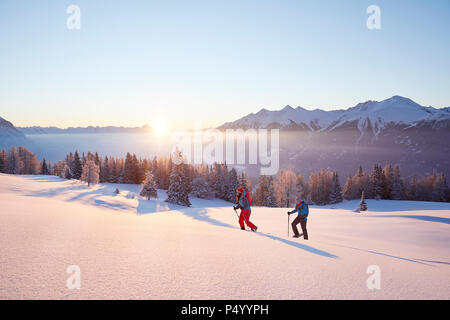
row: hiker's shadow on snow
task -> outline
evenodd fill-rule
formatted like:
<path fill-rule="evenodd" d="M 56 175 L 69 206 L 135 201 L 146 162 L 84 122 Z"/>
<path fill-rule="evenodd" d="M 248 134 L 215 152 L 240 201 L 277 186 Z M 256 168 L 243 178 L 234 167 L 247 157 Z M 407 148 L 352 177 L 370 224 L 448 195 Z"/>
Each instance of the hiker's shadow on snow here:
<path fill-rule="evenodd" d="M 289 245 L 296 247 L 314 254 L 329 258 L 337 259 L 339 257 L 328 252 L 312 247 L 308 245 L 278 237 L 270 234 L 262 233 L 257 233 L 258 235 L 282 242 Z"/>
<path fill-rule="evenodd" d="M 319 255 L 324 257 L 337 259 L 338 257 L 328 252 L 297 242 L 285 239 L 269 234 L 258 232 L 254 233 L 259 236 L 268 238 L 272 240 L 279 241 L 285 244 L 307 251 L 314 254 Z M 194 219 L 212 224 L 218 226 L 239 230 L 239 228 L 212 218 L 208 215 L 208 211 L 205 209 L 191 208 L 193 209 L 185 209 L 181 211 L 186 215 Z"/>

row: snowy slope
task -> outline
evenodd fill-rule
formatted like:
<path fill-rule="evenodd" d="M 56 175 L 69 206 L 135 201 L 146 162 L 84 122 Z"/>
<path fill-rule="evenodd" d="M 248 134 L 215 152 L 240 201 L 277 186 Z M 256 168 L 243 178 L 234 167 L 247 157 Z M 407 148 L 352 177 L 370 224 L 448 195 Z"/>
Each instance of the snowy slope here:
<path fill-rule="evenodd" d="M 91 299 L 306 299 L 341 299 L 345 298 L 390 299 L 450 299 L 450 250 L 450 204 L 397 201 L 368 201 L 369 213 L 357 214 L 352 212 L 358 202 L 352 201 L 329 207 L 312 207 L 309 222 L 310 241 L 288 238 L 286 208 L 253 208 L 251 220 L 259 226 L 261 232 L 255 233 L 238 230 L 235 214 L 228 203 L 217 200 L 190 199 L 194 207 L 186 208 L 166 204 L 161 193 L 160 199 L 148 201 L 130 197 L 139 187 L 119 185 L 121 195 L 113 195 L 114 185 L 105 184 L 89 189 L 81 183 L 44 176 L 20 176 L 0 175 L 0 299 L 22 298 Z M 366 286 L 368 265 L 378 265 L 381 270 L 381 290 L 369 291 Z M 81 269 L 81 290 L 66 289 L 68 265 L 78 265 Z"/>

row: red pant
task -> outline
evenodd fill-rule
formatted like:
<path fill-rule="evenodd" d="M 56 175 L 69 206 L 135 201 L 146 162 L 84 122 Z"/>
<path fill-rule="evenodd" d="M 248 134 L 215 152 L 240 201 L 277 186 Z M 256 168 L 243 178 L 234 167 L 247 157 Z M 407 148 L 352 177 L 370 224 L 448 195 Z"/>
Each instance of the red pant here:
<path fill-rule="evenodd" d="M 244 228 L 244 219 L 245 221 L 245 222 L 250 229 L 255 229 L 257 228 L 254 224 L 249 221 L 250 214 L 251 214 L 249 210 L 241 210 L 241 213 L 239 219 L 239 223 L 241 228 Z"/>

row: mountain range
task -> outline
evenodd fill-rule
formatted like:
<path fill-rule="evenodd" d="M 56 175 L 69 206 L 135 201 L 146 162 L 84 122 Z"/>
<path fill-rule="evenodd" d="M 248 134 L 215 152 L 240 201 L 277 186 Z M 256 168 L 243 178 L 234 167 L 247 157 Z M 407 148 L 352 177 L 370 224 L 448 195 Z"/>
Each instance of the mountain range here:
<path fill-rule="evenodd" d="M 439 109 L 421 106 L 410 99 L 399 96 L 394 96 L 390 98 L 382 101 L 367 101 L 345 110 L 337 110 L 325 111 L 320 109 L 310 110 L 301 107 L 293 108 L 289 105 L 278 111 L 270 111 L 263 108 L 259 112 L 250 114 L 242 118 L 235 121 L 226 123 L 219 127 L 220 129 L 239 128 L 277 128 L 287 130 L 304 130 L 314 132 L 332 131 L 353 124 L 362 132 L 367 128 L 370 127 L 376 136 L 384 129 L 391 124 L 408 125 L 415 125 L 422 121 L 444 121 L 450 119 L 450 107 Z"/>
<path fill-rule="evenodd" d="M 318 109 L 310 110 L 300 107 L 294 108 L 287 106 L 277 111 L 262 109 L 258 112 L 249 114 L 235 121 L 225 123 L 217 128 L 223 130 L 237 128 L 245 129 L 252 128 L 280 129 L 280 167 L 292 169 L 306 176 L 323 168 L 337 171 L 343 176 L 352 175 L 361 164 L 366 171 L 370 170 L 374 163 L 387 164 L 399 164 L 403 174 L 407 176 L 428 174 L 434 172 L 443 172 L 450 175 L 450 107 L 439 109 L 420 105 L 408 98 L 396 96 L 382 101 L 367 101 L 347 109 L 326 111 Z M 147 132 L 152 129 L 147 126 L 131 128 L 117 127 L 93 127 L 60 129 L 55 127 L 31 127 L 17 128 L 10 122 L 0 117 L 0 148 L 7 148 L 11 145 L 32 145 L 25 135 L 35 134 L 90 133 L 134 133 Z M 251 174 L 256 173 L 259 168 L 250 166 L 246 170 Z M 134 152 L 127 146 L 116 146 L 121 150 Z"/>
<path fill-rule="evenodd" d="M 145 125 L 141 127 L 126 127 L 108 126 L 102 127 L 98 126 L 78 127 L 69 127 L 64 129 L 52 126 L 48 127 L 35 126 L 25 127 L 18 127 L 19 130 L 25 134 L 67 134 L 90 133 L 141 133 L 151 131 L 151 127 L 149 125 Z"/>
<path fill-rule="evenodd" d="M 219 129 L 252 128 L 280 129 L 280 167 L 291 168 L 305 175 L 323 168 L 337 171 L 342 175 L 352 175 L 361 164 L 366 171 L 370 171 L 374 163 L 387 164 L 399 164 L 402 171 L 407 176 L 428 174 L 434 172 L 443 172 L 450 175 L 450 107 L 438 109 L 419 105 L 410 99 L 398 95 L 382 101 L 367 101 L 345 110 L 326 111 L 318 109 L 310 110 L 300 107 L 294 108 L 287 106 L 277 111 L 260 110 L 235 121 L 223 124 Z"/>

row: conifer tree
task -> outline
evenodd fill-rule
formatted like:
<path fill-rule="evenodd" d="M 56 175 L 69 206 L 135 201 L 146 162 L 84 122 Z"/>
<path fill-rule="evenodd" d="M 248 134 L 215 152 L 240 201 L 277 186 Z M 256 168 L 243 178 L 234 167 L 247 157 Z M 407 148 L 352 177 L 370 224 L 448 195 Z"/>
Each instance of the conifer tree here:
<path fill-rule="evenodd" d="M 207 182 L 204 178 L 200 176 L 193 179 L 192 184 L 191 191 L 191 195 L 198 198 L 205 199 L 209 199 L 213 197 L 213 195 Z"/>
<path fill-rule="evenodd" d="M 339 181 L 338 173 L 337 172 L 333 172 L 331 186 L 330 199 L 330 203 L 334 204 L 337 203 L 342 202 L 343 198 L 342 197 L 342 192 L 341 187 Z"/>
<path fill-rule="evenodd" d="M 383 170 L 383 199 L 391 199 L 392 189 L 393 173 L 393 169 L 391 165 L 386 165 Z"/>
<path fill-rule="evenodd" d="M 367 211 L 367 205 L 365 201 L 365 199 L 364 190 L 361 195 L 361 200 L 359 204 L 359 211 Z"/>
<path fill-rule="evenodd" d="M 403 198 L 403 182 L 401 178 L 399 166 L 395 164 L 391 177 L 391 199 L 396 200 L 402 200 Z"/>
<path fill-rule="evenodd" d="M 372 187 L 372 194 L 373 198 L 378 200 L 382 198 L 383 194 L 383 172 L 381 166 L 378 164 L 374 164 L 374 167 L 372 172 L 370 176 L 370 180 Z"/>
<path fill-rule="evenodd" d="M 94 160 L 87 160 L 82 169 L 82 173 L 81 180 L 88 183 L 88 188 L 92 184 L 96 185 L 99 181 L 99 167 L 96 165 Z"/>
<path fill-rule="evenodd" d="M 40 174 L 45 175 L 49 175 L 50 173 L 48 168 L 47 165 L 45 158 L 44 157 L 41 165 Z"/>
<path fill-rule="evenodd" d="M 151 171 L 147 171 L 144 181 L 142 183 L 142 187 L 140 193 L 141 196 L 146 197 L 149 201 L 151 197 L 156 198 L 157 198 L 157 193 L 156 184 L 154 180 L 153 175 Z"/>
<path fill-rule="evenodd" d="M 82 163 L 80 159 L 79 155 L 77 151 L 75 151 L 73 161 L 73 166 L 71 169 L 73 179 L 75 179 L 80 180 L 82 173 L 83 168 Z"/>
<path fill-rule="evenodd" d="M 7 168 L 8 152 L 4 149 L 3 148 L 0 152 L 0 173 L 5 173 L 7 172 Z"/>
<path fill-rule="evenodd" d="M 447 184 L 446 177 L 444 173 L 441 173 L 436 179 L 434 185 L 433 184 L 433 189 L 431 193 L 431 200 L 434 201 L 443 202 L 447 202 L 450 200 L 449 197 L 449 188 Z"/>
<path fill-rule="evenodd" d="M 229 171 L 228 178 L 227 192 L 227 196 L 226 200 L 231 202 L 234 203 L 236 202 L 236 191 L 239 187 L 238 175 L 237 174 L 236 170 L 233 168 Z"/>
<path fill-rule="evenodd" d="M 189 207 L 191 204 L 189 200 L 189 187 L 187 186 L 187 182 L 185 165 L 182 153 L 178 149 L 172 155 L 176 160 L 171 165 L 171 172 L 169 178 L 169 186 L 167 192 L 167 198 L 165 201 L 176 204 Z"/>
<path fill-rule="evenodd" d="M 23 166 L 23 162 L 20 158 L 17 148 L 13 146 L 12 148 L 11 146 L 9 153 L 8 152 L 7 167 L 7 173 L 14 174 L 20 174 L 22 170 Z"/>
<path fill-rule="evenodd" d="M 355 199 L 356 192 L 353 184 L 353 177 L 349 176 L 344 187 L 343 194 L 343 198 L 347 200 L 351 200 Z"/>

